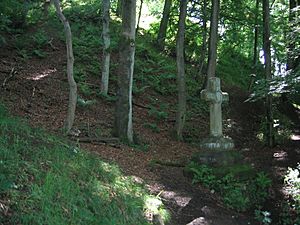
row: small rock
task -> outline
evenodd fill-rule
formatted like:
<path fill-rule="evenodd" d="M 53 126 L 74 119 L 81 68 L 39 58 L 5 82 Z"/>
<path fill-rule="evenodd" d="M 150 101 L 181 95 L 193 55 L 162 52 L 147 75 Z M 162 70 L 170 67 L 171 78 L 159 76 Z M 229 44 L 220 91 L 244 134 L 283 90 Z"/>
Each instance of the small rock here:
<path fill-rule="evenodd" d="M 200 217 L 196 219 L 185 225 L 209 225 L 209 224 L 204 217 Z"/>

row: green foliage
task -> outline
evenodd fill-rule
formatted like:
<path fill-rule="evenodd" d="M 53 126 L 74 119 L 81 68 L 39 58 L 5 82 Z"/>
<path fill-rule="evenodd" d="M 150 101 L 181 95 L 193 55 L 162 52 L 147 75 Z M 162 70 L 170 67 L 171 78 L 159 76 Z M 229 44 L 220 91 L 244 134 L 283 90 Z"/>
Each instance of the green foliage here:
<path fill-rule="evenodd" d="M 144 126 L 146 128 L 148 128 L 152 130 L 153 132 L 158 133 L 160 132 L 160 130 L 158 126 L 156 125 L 158 124 L 152 123 L 145 123 Z"/>
<path fill-rule="evenodd" d="M 31 58 L 29 52 L 25 49 L 20 49 L 22 50 L 18 50 L 17 53 L 21 58 L 22 60 L 26 61 L 30 59 Z"/>
<path fill-rule="evenodd" d="M 77 101 L 78 106 L 85 107 L 87 107 L 95 104 L 96 102 L 96 100 L 85 100 L 82 98 L 78 96 Z"/>
<path fill-rule="evenodd" d="M 290 198 L 288 202 L 283 205 L 283 210 L 280 216 L 281 221 L 283 225 L 290 225 L 299 224 L 300 222 L 300 164 L 298 164 L 296 168 L 288 168 L 288 170 L 284 179 L 285 189 Z"/>
<path fill-rule="evenodd" d="M 291 71 L 285 75 L 283 76 L 274 76 L 271 80 L 261 79 L 256 82 L 254 87 L 253 92 L 248 100 L 249 101 L 256 101 L 266 97 L 266 96 L 271 95 L 275 97 L 280 95 L 281 94 L 286 93 L 290 95 L 299 95 L 300 89 L 299 81 L 300 77 L 300 67 L 299 70 Z"/>
<path fill-rule="evenodd" d="M 50 40 L 46 32 L 42 29 L 39 30 L 31 34 L 26 34 L 26 33 L 14 35 L 13 44 L 14 48 L 16 48 L 18 54 L 22 59 L 26 61 L 30 59 L 31 57 L 35 56 L 40 58 L 44 58 L 47 56 L 47 52 L 45 50 Z"/>
<path fill-rule="evenodd" d="M 109 102 L 116 102 L 117 100 L 117 96 L 112 95 L 108 95 L 104 94 L 103 93 L 99 91 L 97 94 L 97 96 L 98 96 L 104 99 Z"/>
<path fill-rule="evenodd" d="M 33 50 L 33 55 L 37 56 L 41 58 L 45 58 L 47 55 L 48 54 L 43 51 L 38 49 L 34 49 L 36 50 Z"/>
<path fill-rule="evenodd" d="M 167 104 L 162 104 L 164 103 L 160 104 L 158 108 L 152 105 L 148 106 L 150 107 L 150 110 L 148 112 L 149 115 L 157 119 L 158 120 L 164 120 L 168 118 L 168 112 L 167 114 L 166 110 L 168 106 Z"/>
<path fill-rule="evenodd" d="M 137 135 L 134 134 L 133 141 L 133 143 L 128 143 L 128 141 L 124 141 L 122 142 L 135 150 L 143 152 L 147 152 L 149 148 L 149 144 L 148 144 L 141 140 L 140 139 Z"/>
<path fill-rule="evenodd" d="M 39 49 L 41 49 L 45 47 L 48 43 L 49 42 L 49 38 L 46 33 L 46 32 L 42 30 L 38 30 L 37 33 L 36 31 L 32 37 L 34 46 Z"/>
<path fill-rule="evenodd" d="M 142 186 L 137 184 L 129 177 L 125 177 L 116 166 L 103 162 L 94 155 L 81 150 L 73 143 L 68 144 L 64 139 L 49 135 L 42 131 L 32 129 L 15 118 L 10 118 L 4 108 L 0 105 L 0 194 L 5 201 L 1 202 L 3 207 L 8 207 L 12 214 L 7 215 L 0 211 L 0 224 L 103 224 L 107 225 L 112 224 L 148 224 L 142 212 L 155 211 L 166 213 L 161 204 L 155 208 L 149 208 L 147 199 L 156 199 L 149 195 Z"/>
<path fill-rule="evenodd" d="M 191 162 L 186 169 L 193 174 L 193 183 L 200 183 L 206 187 L 217 192 L 222 196 L 224 203 L 230 207 L 235 209 L 239 211 L 245 211 L 253 207 L 258 207 L 265 201 L 268 196 L 268 189 L 271 185 L 271 181 L 266 174 L 262 173 L 263 172 L 257 173 L 254 177 L 251 173 L 250 175 L 252 179 L 242 179 L 236 174 L 232 172 L 225 174 L 220 175 L 218 172 L 218 168 L 214 168 L 204 165 L 200 165 L 194 162 Z"/>
<path fill-rule="evenodd" d="M 0 26 L 1 30 L 8 30 L 11 25 L 16 27 L 17 26 L 23 25 L 25 23 L 26 13 L 26 3 L 23 2 L 25 1 L 17 0 L 4 0 L 0 2 Z"/>
<path fill-rule="evenodd" d="M 255 219 L 262 223 L 263 225 L 270 224 L 271 224 L 272 220 L 270 217 L 271 215 L 271 213 L 267 211 L 255 210 Z"/>
<path fill-rule="evenodd" d="M 91 96 L 94 92 L 90 87 L 89 85 L 83 82 L 80 82 L 78 83 L 79 89 L 83 95 L 87 96 Z"/>
<path fill-rule="evenodd" d="M 71 0 L 73 1 L 66 0 L 64 6 L 64 11 L 68 19 L 72 22 L 79 23 L 83 21 L 93 23 L 97 23 L 102 20 L 101 19 L 101 11 L 100 13 L 101 6 L 101 2 L 103 1 L 89 0 L 85 1 L 79 0 Z"/>
<path fill-rule="evenodd" d="M 284 115 L 280 113 L 276 107 L 272 107 L 274 108 L 273 112 L 274 128 L 273 132 L 274 136 L 275 142 L 279 144 L 283 144 L 290 140 L 290 136 L 292 135 L 293 123 Z M 261 120 L 259 132 L 257 135 L 257 137 L 261 142 L 266 143 L 266 139 L 267 127 L 267 123 L 266 118 L 262 118 Z M 274 105 L 276 105 L 276 103 L 274 100 Z"/>
<path fill-rule="evenodd" d="M 157 50 L 158 49 L 153 48 L 153 44 L 150 41 L 148 36 L 144 36 L 143 39 L 138 39 L 137 42 L 136 52 L 135 71 L 136 76 L 135 80 L 140 83 L 142 87 L 149 86 L 157 92 L 163 95 L 175 93 L 177 89 L 176 82 L 176 66 L 175 61 L 167 57 Z"/>
<path fill-rule="evenodd" d="M 247 89 L 249 85 L 250 78 L 250 74 L 254 72 L 251 71 L 251 63 L 250 59 L 244 56 L 244 55 L 233 49 L 228 48 L 223 50 L 220 55 L 217 67 L 217 74 L 221 79 L 225 83 L 238 86 L 244 89 Z"/>
<path fill-rule="evenodd" d="M 204 165 L 198 165 L 195 163 L 191 162 L 188 166 L 188 171 L 192 172 L 193 174 L 193 179 L 192 181 L 194 184 L 199 182 L 201 181 L 206 187 L 210 187 L 214 185 L 215 185 L 216 177 L 217 176 L 213 175 L 213 171 L 212 168 L 210 168 Z"/>

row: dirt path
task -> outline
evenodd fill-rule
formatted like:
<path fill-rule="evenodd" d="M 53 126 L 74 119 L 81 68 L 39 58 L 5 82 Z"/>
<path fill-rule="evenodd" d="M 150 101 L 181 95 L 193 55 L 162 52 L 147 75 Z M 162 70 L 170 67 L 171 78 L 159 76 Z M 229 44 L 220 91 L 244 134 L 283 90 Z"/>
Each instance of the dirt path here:
<path fill-rule="evenodd" d="M 182 164 L 186 163 L 194 152 L 200 150 L 187 144 L 178 142 L 172 139 L 169 132 L 173 126 L 172 122 L 162 121 L 158 124 L 160 132 L 156 133 L 144 126 L 145 121 L 153 122 L 153 118 L 150 118 L 146 109 L 135 105 L 134 110 L 134 127 L 135 131 L 143 141 L 150 145 L 146 151 L 138 151 L 126 146 L 116 146 L 88 144 L 81 144 L 83 148 L 96 153 L 100 157 L 105 160 L 118 163 L 127 175 L 132 175 L 145 181 L 152 192 L 162 198 L 173 216 L 170 225 L 184 225 L 189 223 L 196 225 L 240 225 L 257 224 L 253 219 L 253 215 L 247 215 L 239 214 L 225 208 L 215 194 L 210 193 L 210 191 L 199 186 L 192 185 L 190 178 L 184 176 L 183 167 L 177 167 L 156 165 L 152 162 L 157 160 L 178 162 Z M 64 46 L 56 43 L 60 50 L 49 50 L 47 58 L 41 59 L 32 58 L 29 62 L 22 61 L 11 48 L 0 53 L 0 85 L 7 79 L 5 85 L 1 87 L 1 97 L 13 114 L 26 118 L 33 126 L 42 127 L 54 133 L 59 133 L 65 117 L 67 108 L 67 83 L 66 76 L 63 72 L 65 67 Z M 225 130 L 234 140 L 238 150 L 242 151 L 246 158 L 257 166 L 272 171 L 280 162 L 285 169 L 289 165 L 294 165 L 299 154 L 295 150 L 295 143 L 284 149 L 292 152 L 284 163 L 273 158 L 275 152 L 283 150 L 282 148 L 277 148 L 271 151 L 259 145 L 254 135 L 258 128 L 259 122 L 257 114 L 258 110 L 257 106 L 243 103 L 246 95 L 239 90 L 230 87 L 231 101 L 230 106 L 231 110 L 227 112 L 232 128 Z M 88 97 L 97 100 L 96 104 L 86 108 L 78 107 L 75 126 L 81 131 L 81 135 L 86 135 L 92 133 L 99 133 L 103 136 L 110 134 L 113 121 L 114 103 L 106 101 L 95 95 Z M 136 96 L 135 100 L 138 105 L 146 105 L 143 96 Z M 273 192 L 279 194 L 279 181 Z M 16 73 L 7 80 L 13 67 Z M 95 79 L 89 82 L 97 85 L 98 81 Z M 277 203 L 276 195 L 273 202 Z M 199 132 L 199 137 L 205 135 Z"/>

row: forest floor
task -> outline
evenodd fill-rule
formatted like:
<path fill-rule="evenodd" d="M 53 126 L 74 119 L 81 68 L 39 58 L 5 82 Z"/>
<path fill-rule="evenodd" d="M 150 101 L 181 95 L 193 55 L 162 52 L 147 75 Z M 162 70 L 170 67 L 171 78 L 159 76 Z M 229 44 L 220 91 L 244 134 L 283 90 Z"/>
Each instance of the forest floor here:
<path fill-rule="evenodd" d="M 137 180 L 143 180 L 152 193 L 160 196 L 171 213 L 172 218 L 169 224 L 176 225 L 185 225 L 196 219 L 193 224 L 204 225 L 237 225 L 258 224 L 254 219 L 253 213 L 238 213 L 225 207 L 218 196 L 200 185 L 192 185 L 191 179 L 185 176 L 181 165 L 185 165 L 194 153 L 200 151 L 197 146 L 174 140 L 170 132 L 174 126 L 175 111 L 168 111 L 168 118 L 158 121 L 149 115 L 147 106 L 150 102 L 146 96 L 175 105 L 177 99 L 173 96 L 162 96 L 147 89 L 145 92 L 134 96 L 134 130 L 141 141 L 147 144 L 147 150 L 137 149 L 123 145 L 117 145 L 90 143 L 80 144 L 82 148 L 95 153 L 104 160 L 118 164 L 127 175 L 135 176 Z M 68 85 L 65 70 L 66 65 L 64 45 L 59 43 L 54 43 L 56 46 L 55 50 L 49 47 L 47 58 L 35 58 L 25 61 L 18 56 L 15 50 L 7 48 L 0 52 L 0 73 L 1 99 L 9 109 L 12 114 L 25 118 L 35 127 L 41 127 L 51 132 L 59 134 L 63 125 L 67 110 L 68 92 Z M 300 141 L 291 141 L 271 149 L 264 147 L 256 136 L 260 127 L 260 116 L 264 110 L 255 103 L 245 103 L 248 94 L 238 88 L 226 86 L 225 90 L 230 94 L 230 105 L 226 107 L 224 116 L 226 121 L 225 133 L 234 139 L 236 151 L 241 151 L 246 160 L 253 164 L 257 168 L 269 172 L 274 180 L 270 191 L 270 198 L 263 209 L 271 211 L 274 225 L 279 213 L 279 209 L 284 195 L 282 191 L 283 176 L 288 167 L 296 167 L 300 154 Z M 113 126 L 114 103 L 96 95 L 92 95 L 87 98 L 97 100 L 95 104 L 89 106 L 77 108 L 75 127 L 81 131 L 80 136 L 85 137 L 97 135 L 109 137 Z M 199 136 L 199 140 L 208 134 L 208 116 L 196 115 L 187 122 L 187 126 L 195 128 Z M 99 87 L 100 79 L 88 77 L 91 88 Z M 144 126 L 145 122 L 156 123 L 160 132 L 156 132 Z M 161 162 L 176 162 L 177 166 L 171 166 L 155 163 L 158 159 Z M 185 135 L 189 135 L 187 130 Z"/>

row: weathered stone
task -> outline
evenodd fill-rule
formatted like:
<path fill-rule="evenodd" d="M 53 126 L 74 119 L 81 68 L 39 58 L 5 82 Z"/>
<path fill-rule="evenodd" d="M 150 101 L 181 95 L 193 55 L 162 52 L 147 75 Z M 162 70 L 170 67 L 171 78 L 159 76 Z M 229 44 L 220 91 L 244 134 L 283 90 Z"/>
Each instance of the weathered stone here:
<path fill-rule="evenodd" d="M 210 149 L 206 149 L 208 150 L 203 150 L 199 152 L 194 155 L 192 160 L 198 163 L 199 164 L 204 164 L 206 165 L 215 167 L 220 166 L 226 166 L 235 164 L 240 162 L 242 157 L 241 156 L 237 151 L 232 151 L 234 150 L 229 151 L 227 150 L 213 151 Z"/>
<path fill-rule="evenodd" d="M 187 224 L 185 225 L 209 225 L 210 224 L 204 217 L 200 217 L 195 219 L 194 220 Z"/>
<path fill-rule="evenodd" d="M 204 150 L 215 150 L 220 151 L 227 150 L 231 150 L 234 148 L 234 144 L 231 138 L 227 137 L 220 136 L 220 137 L 211 136 L 209 137 L 204 139 L 201 143 L 201 149 Z"/>
<path fill-rule="evenodd" d="M 220 79 L 216 77 L 213 77 L 208 80 L 208 88 L 204 90 L 200 93 L 202 98 L 210 103 L 210 136 L 202 141 L 201 145 L 201 149 L 206 150 L 230 150 L 234 148 L 234 144 L 231 138 L 223 136 L 222 127 L 222 113 L 221 106 L 222 102 L 229 100 L 228 94 L 221 91 L 220 83 Z"/>

